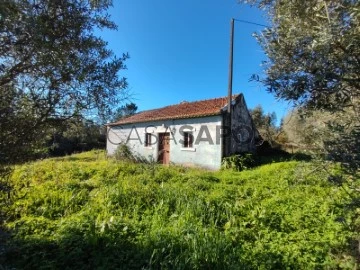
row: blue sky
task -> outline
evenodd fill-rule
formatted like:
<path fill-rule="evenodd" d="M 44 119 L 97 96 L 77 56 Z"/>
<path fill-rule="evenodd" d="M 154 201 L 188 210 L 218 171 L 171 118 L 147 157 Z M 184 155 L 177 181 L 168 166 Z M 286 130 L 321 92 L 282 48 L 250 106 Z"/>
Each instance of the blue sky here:
<path fill-rule="evenodd" d="M 112 19 L 118 26 L 118 31 L 103 31 L 99 34 L 107 41 L 110 49 L 120 56 L 125 52 L 129 52 L 130 58 L 126 63 L 128 69 L 120 73 L 127 78 L 133 101 L 138 105 L 139 111 L 175 104 L 185 100 L 190 101 L 227 96 L 230 31 L 230 19 L 234 18 L 266 24 L 266 18 L 261 10 L 237 3 L 237 0 L 184 0 L 180 1 L 168 0 L 114 0 L 110 12 Z M 290 107 L 286 103 L 276 101 L 272 95 L 267 93 L 260 84 L 248 80 L 253 73 L 262 74 L 261 62 L 266 59 L 264 54 L 251 33 L 260 31 L 263 27 L 235 22 L 234 68 L 233 93 L 243 92 L 249 109 L 261 104 L 266 112 L 276 112 L 279 121 Z"/>

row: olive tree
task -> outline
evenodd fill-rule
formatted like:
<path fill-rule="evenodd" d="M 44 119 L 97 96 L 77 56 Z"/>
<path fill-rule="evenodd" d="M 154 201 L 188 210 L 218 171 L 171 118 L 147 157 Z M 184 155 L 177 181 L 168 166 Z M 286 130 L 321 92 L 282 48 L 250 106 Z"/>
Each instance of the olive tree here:
<path fill-rule="evenodd" d="M 0 138 L 0 164 L 7 164 L 24 160 L 38 148 L 38 143 L 45 135 L 48 128 L 54 123 L 74 117 L 85 117 L 90 114 L 95 115 L 106 116 L 111 108 L 126 95 L 126 80 L 120 76 L 119 71 L 125 68 L 124 62 L 129 55 L 115 56 L 113 52 L 107 48 L 107 42 L 100 37 L 95 35 L 95 29 L 117 29 L 115 23 L 111 21 L 107 10 L 111 4 L 111 1 L 65 0 L 3 0 L 0 5 Z"/>

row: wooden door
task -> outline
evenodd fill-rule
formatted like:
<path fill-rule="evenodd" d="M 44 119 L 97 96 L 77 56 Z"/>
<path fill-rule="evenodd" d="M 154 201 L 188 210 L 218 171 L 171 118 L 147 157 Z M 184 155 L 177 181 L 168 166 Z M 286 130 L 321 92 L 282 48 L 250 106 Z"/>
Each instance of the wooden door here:
<path fill-rule="evenodd" d="M 170 158 L 170 133 L 159 133 L 159 154 L 158 161 L 163 164 L 169 164 Z"/>

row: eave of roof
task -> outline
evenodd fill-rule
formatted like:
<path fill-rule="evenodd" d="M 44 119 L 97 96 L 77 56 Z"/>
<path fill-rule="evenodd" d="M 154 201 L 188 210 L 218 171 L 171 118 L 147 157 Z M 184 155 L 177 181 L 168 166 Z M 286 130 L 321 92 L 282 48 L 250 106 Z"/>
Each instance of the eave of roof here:
<path fill-rule="evenodd" d="M 107 126 L 114 126 L 127 124 L 142 123 L 146 122 L 167 120 L 178 119 L 183 119 L 204 117 L 209 116 L 220 115 L 222 111 L 227 105 L 228 97 L 223 97 L 217 98 L 210 99 L 191 102 L 182 102 L 179 104 L 172 105 L 156 109 L 149 110 L 140 112 L 131 116 L 124 118 L 112 123 L 107 124 Z M 240 95 L 234 95 L 233 100 L 237 98 Z"/>

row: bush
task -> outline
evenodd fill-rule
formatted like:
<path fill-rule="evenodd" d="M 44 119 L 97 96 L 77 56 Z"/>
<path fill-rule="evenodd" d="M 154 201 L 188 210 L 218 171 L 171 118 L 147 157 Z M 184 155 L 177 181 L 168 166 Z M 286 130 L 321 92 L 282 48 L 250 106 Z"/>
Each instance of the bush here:
<path fill-rule="evenodd" d="M 253 154 L 251 153 L 246 153 L 242 154 L 234 155 L 228 157 L 224 157 L 222 161 L 222 169 L 230 169 L 236 171 L 240 171 L 255 167 L 256 166 L 256 162 Z"/>
<path fill-rule="evenodd" d="M 148 164 L 150 165 L 154 165 L 154 163 L 156 163 L 151 156 L 147 159 L 144 157 L 133 152 L 130 147 L 126 144 L 119 144 L 119 145 L 116 150 L 114 156 L 116 160 L 123 161 L 138 163 Z"/>
<path fill-rule="evenodd" d="M 119 145 L 116 150 L 114 156 L 116 160 L 129 161 L 134 161 L 135 159 L 135 157 L 130 148 L 127 144 L 119 144 Z"/>

